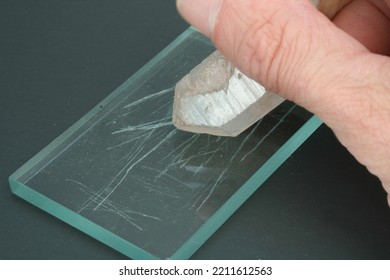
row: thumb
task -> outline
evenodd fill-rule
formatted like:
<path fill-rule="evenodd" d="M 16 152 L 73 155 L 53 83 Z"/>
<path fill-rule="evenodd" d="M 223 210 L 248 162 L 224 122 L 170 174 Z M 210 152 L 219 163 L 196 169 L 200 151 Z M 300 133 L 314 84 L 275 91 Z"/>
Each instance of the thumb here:
<path fill-rule="evenodd" d="M 338 138 L 358 160 L 381 179 L 386 190 L 390 194 L 390 150 L 388 146 L 390 139 L 390 61 L 388 57 L 372 54 L 360 43 L 351 36 L 337 27 L 314 7 L 309 0 L 178 0 L 177 5 L 182 16 L 205 34 L 210 37 L 220 51 L 245 74 L 258 81 L 267 88 L 293 101 L 319 116 L 334 131 Z"/>
<path fill-rule="evenodd" d="M 219 50 L 234 64 L 247 75 L 260 82 L 269 89 L 283 96 L 316 113 L 318 108 L 314 107 L 320 97 L 312 93 L 324 92 L 322 87 L 320 92 L 318 88 L 328 84 L 331 80 L 329 73 L 344 76 L 344 73 L 335 73 L 336 65 L 340 65 L 340 60 L 347 60 L 355 53 L 367 51 L 362 45 L 338 29 L 307 0 L 180 0 L 178 4 L 179 13 L 202 32 L 211 38 Z M 338 67 L 339 71 L 343 71 Z"/>

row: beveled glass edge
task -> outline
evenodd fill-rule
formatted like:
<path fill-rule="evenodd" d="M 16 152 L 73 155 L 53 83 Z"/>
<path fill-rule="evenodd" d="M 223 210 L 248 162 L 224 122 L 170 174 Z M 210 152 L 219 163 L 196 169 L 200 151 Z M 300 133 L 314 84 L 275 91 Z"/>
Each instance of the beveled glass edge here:
<path fill-rule="evenodd" d="M 169 44 L 160 52 L 118 87 L 75 123 L 57 137 L 34 156 L 9 176 L 9 182 L 11 179 L 16 181 L 24 175 L 39 161 L 49 155 L 55 148 L 79 129 L 93 117 L 109 103 L 116 98 L 130 85 L 139 78 L 153 66 L 157 64 L 164 56 L 181 43 L 189 36 L 194 33 L 198 33 L 199 31 L 193 27 L 189 27 L 174 40 Z"/>
<path fill-rule="evenodd" d="M 276 153 L 269 158 L 263 166 L 242 185 L 240 189 L 236 192 L 216 211 L 214 215 L 209 218 L 206 223 L 201 226 L 184 244 L 181 248 L 174 253 L 171 259 L 187 259 L 191 257 L 220 227 L 260 186 L 299 148 L 319 127 L 323 123 L 317 116 L 313 115 L 287 142 L 280 147 Z"/>

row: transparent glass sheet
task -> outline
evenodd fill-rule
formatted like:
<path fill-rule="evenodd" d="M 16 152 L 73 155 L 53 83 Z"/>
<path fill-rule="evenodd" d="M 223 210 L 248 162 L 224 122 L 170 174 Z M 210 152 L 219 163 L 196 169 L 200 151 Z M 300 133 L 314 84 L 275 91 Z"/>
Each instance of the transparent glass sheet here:
<path fill-rule="evenodd" d="M 174 87 L 177 81 L 215 49 L 211 42 L 191 27 L 102 102 L 10 177 L 12 191 L 19 196 L 132 258 L 139 259 L 180 259 L 189 258 L 218 228 L 291 154 L 321 123 L 316 117 L 292 103 L 285 102 L 240 136 L 232 138 L 195 134 L 179 131 L 172 125 L 171 119 Z"/>

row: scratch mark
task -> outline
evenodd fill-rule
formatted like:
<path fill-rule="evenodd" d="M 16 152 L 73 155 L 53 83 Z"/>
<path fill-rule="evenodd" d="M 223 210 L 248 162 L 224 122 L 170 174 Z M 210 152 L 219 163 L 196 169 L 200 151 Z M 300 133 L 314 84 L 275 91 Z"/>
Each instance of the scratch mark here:
<path fill-rule="evenodd" d="M 128 215 L 127 213 L 152 219 L 162 221 L 161 219 L 155 216 L 148 215 L 143 213 L 132 210 L 122 206 L 110 200 L 109 199 L 103 207 L 102 210 L 115 214 L 121 217 L 138 229 L 143 231 L 143 230 L 139 225 L 134 222 L 135 218 Z M 65 181 L 71 182 L 81 186 L 80 191 L 91 197 L 94 197 L 93 200 L 96 203 L 98 203 L 98 199 L 100 196 L 86 185 L 79 181 L 67 178 Z M 81 213 L 86 208 L 84 207 L 77 211 L 77 213 Z"/>
<path fill-rule="evenodd" d="M 199 134 L 195 134 L 193 135 L 181 144 L 176 148 L 167 154 L 165 157 L 158 161 L 161 162 L 163 161 L 178 150 L 180 149 L 189 142 L 191 141 L 192 142 L 188 145 L 191 145 L 196 141 L 199 136 Z M 182 150 L 181 152 L 183 152 Z"/>
<path fill-rule="evenodd" d="M 107 203 L 111 206 L 116 210 L 118 210 L 114 212 L 117 214 L 119 214 L 123 212 L 127 212 L 149 218 L 161 221 L 161 219 L 155 216 L 148 215 L 140 212 L 129 209 L 117 204 L 117 203 L 110 201 L 109 202 L 111 203 Z M 80 185 L 85 189 L 79 189 L 82 191 L 87 194 L 96 194 L 96 193 L 84 184 L 76 180 L 70 179 L 65 179 L 65 181 L 72 182 Z M 106 207 L 108 211 L 113 209 L 110 209 Z M 123 210 L 119 210 L 118 208 L 123 208 Z M 97 202 L 97 198 L 95 198 L 95 202 Z M 130 217 L 133 221 L 135 219 L 131 217 Z M 83 210 L 79 210 L 78 213 L 79 213 Z M 99 197 L 99 196 L 100 195 L 96 196 Z"/>
<path fill-rule="evenodd" d="M 76 180 L 66 178 L 65 181 L 70 182 L 72 182 L 79 185 L 88 190 L 92 191 L 89 187 L 84 184 L 83 183 Z"/>
<path fill-rule="evenodd" d="M 155 181 L 160 178 L 163 174 L 167 173 L 167 171 L 175 165 L 176 165 L 179 160 L 183 157 L 187 149 L 197 140 L 199 136 L 198 134 L 195 134 L 191 136 L 191 137 L 181 144 L 176 148 L 169 153 L 163 158 L 160 160 L 158 161 L 161 162 L 165 160 L 165 159 L 174 153 L 178 150 L 185 146 L 170 162 L 166 165 L 165 169 L 160 172 L 160 174 L 155 177 Z"/>
<path fill-rule="evenodd" d="M 262 122 L 263 120 L 262 118 L 256 125 L 248 134 L 242 142 L 241 144 L 230 159 L 228 164 L 225 168 L 221 173 L 216 181 L 213 185 L 209 190 L 208 194 L 206 197 L 198 207 L 196 210 L 199 211 L 209 198 L 214 191 L 217 185 L 222 179 L 225 174 L 230 167 L 234 160 L 236 160 L 237 155 L 239 154 L 244 146 L 257 129 Z M 294 105 L 287 111 L 273 128 L 265 135 L 263 137 L 256 145 L 253 149 L 247 153 L 241 158 L 240 162 L 244 161 L 248 155 L 258 148 L 269 135 L 280 125 L 296 106 L 297 105 Z M 196 204 L 198 200 L 194 203 L 194 205 Z"/>
<path fill-rule="evenodd" d="M 209 190 L 208 194 L 202 202 L 197 208 L 196 211 L 199 211 L 203 206 L 206 202 L 211 196 L 219 182 L 221 181 L 226 172 L 228 168 L 225 168 L 221 173 L 213 185 Z M 194 203 L 195 204 L 197 201 Z"/>
<path fill-rule="evenodd" d="M 133 161 L 139 154 L 142 150 L 143 148 L 143 144 L 150 138 L 153 133 L 153 131 L 146 133 L 147 137 L 142 141 L 135 151 L 136 152 L 129 152 L 125 157 L 131 153 L 131 157 L 129 158 L 127 163 L 124 166 L 105 187 L 101 190 L 99 194 L 96 194 L 99 196 L 108 189 L 119 176 Z M 91 201 L 87 203 L 85 203 L 85 208 L 87 207 L 93 202 L 91 197 Z"/>
<path fill-rule="evenodd" d="M 115 125 L 116 124 L 116 120 L 111 120 L 113 121 L 108 122 L 105 124 L 106 126 L 111 125 Z"/>
<path fill-rule="evenodd" d="M 249 139 L 254 133 L 261 123 L 262 123 L 263 119 L 261 119 L 248 134 L 242 142 L 238 149 L 235 152 L 231 158 L 229 162 L 229 165 L 233 162 L 238 154 L 242 149 L 245 144 L 246 144 Z"/>
<path fill-rule="evenodd" d="M 170 108 L 171 109 L 166 109 L 167 106 L 172 107 L 173 103 L 173 100 L 169 100 L 169 101 L 165 103 L 165 104 L 161 106 L 156 110 L 152 113 L 149 115 L 152 116 L 162 111 L 166 113 L 170 113 L 169 115 L 173 114 L 172 113 L 172 109 Z"/>
<path fill-rule="evenodd" d="M 199 211 L 210 197 L 212 193 L 215 189 L 217 185 L 220 181 L 224 175 L 225 171 L 223 171 L 219 176 L 216 181 L 214 181 L 208 180 L 205 184 L 211 183 L 210 185 L 206 187 L 202 190 L 198 192 L 195 196 L 196 197 L 197 195 L 197 197 L 190 207 L 190 209 L 195 207 L 198 203 L 203 196 L 204 198 L 204 194 L 208 192 L 207 196 L 203 200 L 201 204 L 197 207 L 196 211 Z"/>
<path fill-rule="evenodd" d="M 161 170 L 155 168 L 144 166 L 142 166 L 143 168 L 155 171 L 155 172 L 159 173 L 159 177 L 157 175 L 155 178 L 155 182 L 157 181 L 157 177 L 159 178 L 163 175 L 168 177 L 177 182 L 181 184 L 187 188 L 192 189 L 188 184 L 165 172 Z"/>
<path fill-rule="evenodd" d="M 116 145 L 110 147 L 105 150 L 111 150 L 115 148 L 120 147 L 124 145 L 135 141 L 145 136 L 143 133 L 142 135 L 140 135 L 136 137 L 131 138 L 131 139 Z"/>
<path fill-rule="evenodd" d="M 183 157 L 188 148 L 190 148 L 195 141 L 199 138 L 199 134 L 195 134 L 188 139 L 178 147 L 172 151 L 162 159 L 159 161 L 161 162 L 165 159 L 170 155 L 179 149 L 184 146 L 184 148 L 172 159 L 160 173 L 155 177 L 155 181 L 157 180 L 163 175 L 167 173 L 169 169 L 176 165 Z"/>
<path fill-rule="evenodd" d="M 210 156 L 206 161 L 201 163 L 200 165 L 194 173 L 193 175 L 195 176 L 200 170 L 204 168 L 205 165 L 206 167 L 208 163 L 209 163 L 213 156 Z M 222 148 L 221 148 L 217 150 L 216 150 L 213 155 L 214 155 L 216 151 L 222 150 Z"/>
<path fill-rule="evenodd" d="M 276 125 L 266 134 L 262 137 L 256 145 L 255 147 L 254 147 L 247 153 L 241 158 L 240 162 L 242 162 L 251 154 L 267 139 L 271 133 L 273 133 L 276 129 L 285 119 L 296 107 L 297 105 L 294 104 L 280 119 Z"/>
<path fill-rule="evenodd" d="M 157 149 L 163 144 L 176 133 L 176 130 L 172 130 L 165 138 L 150 150 L 141 157 L 136 161 L 128 167 L 125 173 L 119 181 L 109 192 L 101 201 L 95 208 L 95 210 L 101 205 L 105 202 L 105 201 L 117 188 L 125 179 L 128 175 L 129 173 L 134 167 L 135 166 L 152 153 Z"/>
<path fill-rule="evenodd" d="M 135 177 L 134 179 L 138 181 L 142 186 L 143 187 L 151 191 L 158 193 L 158 194 L 167 196 L 173 198 L 179 199 L 181 198 L 180 196 L 169 193 L 170 189 L 168 189 L 160 190 L 161 187 L 155 187 L 157 186 L 147 181 L 140 177 Z"/>
<path fill-rule="evenodd" d="M 172 121 L 164 122 L 162 121 L 166 120 L 171 119 L 171 117 L 167 117 L 160 120 L 158 120 L 143 124 L 134 126 L 129 126 L 116 131 L 112 132 L 112 134 L 116 134 L 125 132 L 129 132 L 139 130 L 152 130 L 163 127 L 172 125 Z"/>
<path fill-rule="evenodd" d="M 175 87 L 170 87 L 172 88 L 165 89 L 156 93 L 146 96 L 134 102 L 124 106 L 123 108 L 129 108 L 135 106 L 148 100 L 170 92 L 174 90 Z"/>
<path fill-rule="evenodd" d="M 194 207 L 205 192 L 208 191 L 208 194 L 197 208 L 196 210 L 199 211 L 211 196 L 212 194 L 215 190 L 217 186 L 223 178 L 229 169 L 233 162 L 244 146 L 245 145 L 256 130 L 260 124 L 262 120 L 260 120 L 247 136 L 245 138 L 242 142 L 241 144 L 230 159 L 227 165 L 221 173 L 213 185 L 202 193 L 199 197 L 194 203 L 192 207 Z"/>
<path fill-rule="evenodd" d="M 176 164 L 179 164 L 183 162 L 186 164 L 192 159 L 203 156 L 203 157 L 210 154 L 214 154 L 221 150 L 223 150 L 223 148 L 217 148 L 217 149 L 212 151 L 200 153 L 189 157 L 188 158 L 177 161 Z M 183 166 L 184 165 L 180 166 L 183 167 Z"/>

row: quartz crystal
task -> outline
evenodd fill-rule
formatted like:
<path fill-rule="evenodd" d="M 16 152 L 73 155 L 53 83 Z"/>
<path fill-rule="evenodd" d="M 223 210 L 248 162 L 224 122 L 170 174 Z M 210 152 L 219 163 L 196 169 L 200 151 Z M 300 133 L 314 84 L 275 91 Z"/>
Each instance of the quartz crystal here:
<path fill-rule="evenodd" d="M 221 136 L 237 136 L 284 101 L 282 97 L 268 91 L 260 84 L 244 75 L 240 71 L 224 58 L 220 52 L 215 51 L 179 81 L 176 86 L 173 109 L 173 123 L 178 129 L 198 133 L 204 133 Z"/>

